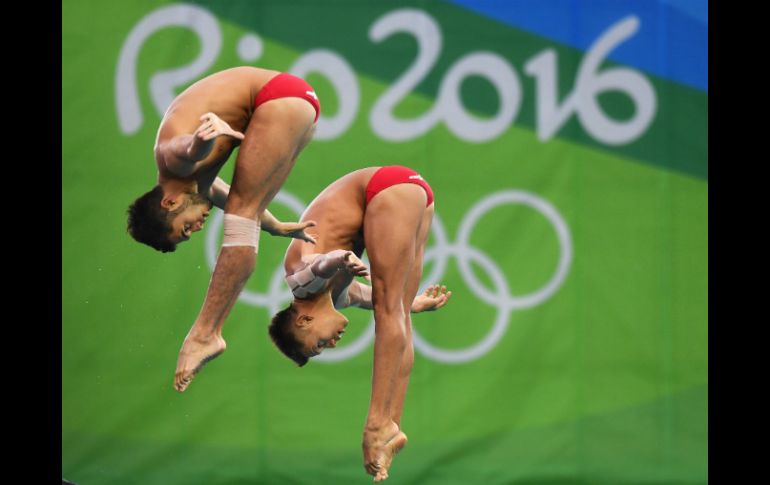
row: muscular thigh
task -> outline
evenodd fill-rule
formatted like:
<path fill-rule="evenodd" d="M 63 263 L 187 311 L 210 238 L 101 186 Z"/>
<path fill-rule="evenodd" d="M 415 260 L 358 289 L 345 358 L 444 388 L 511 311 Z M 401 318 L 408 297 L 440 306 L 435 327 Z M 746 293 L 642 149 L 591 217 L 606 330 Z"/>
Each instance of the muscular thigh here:
<path fill-rule="evenodd" d="M 307 101 L 299 98 L 280 98 L 260 105 L 255 112 L 247 128 L 237 156 L 233 182 L 225 211 L 232 213 L 256 214 L 265 208 L 288 176 L 300 151 L 308 142 L 313 132 L 315 111 Z"/>
<path fill-rule="evenodd" d="M 391 305 L 398 299 L 399 304 L 403 299 L 414 262 L 426 199 L 423 189 L 413 184 L 400 184 L 388 188 L 377 194 L 367 206 L 364 218 L 364 232 L 365 244 L 370 263 L 375 298 L 388 298 Z"/>
<path fill-rule="evenodd" d="M 433 203 L 429 207 L 425 208 L 422 214 L 420 226 L 416 237 L 415 256 L 406 290 L 405 299 L 411 304 L 418 291 L 422 275 L 425 247 L 430 231 L 434 210 Z"/>

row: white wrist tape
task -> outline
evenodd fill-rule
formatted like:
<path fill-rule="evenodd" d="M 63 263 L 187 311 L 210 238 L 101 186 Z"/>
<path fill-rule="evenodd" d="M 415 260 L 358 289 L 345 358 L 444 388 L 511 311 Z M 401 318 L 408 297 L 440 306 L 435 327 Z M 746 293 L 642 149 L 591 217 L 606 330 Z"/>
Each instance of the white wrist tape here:
<path fill-rule="evenodd" d="M 260 227 L 260 223 L 254 220 L 232 214 L 225 214 L 224 219 L 224 234 L 222 247 L 245 246 L 253 246 L 255 249 L 255 253 L 258 252 L 258 247 Z"/>
<path fill-rule="evenodd" d="M 325 283 L 330 279 L 321 277 L 312 272 L 312 265 L 308 265 L 308 266 L 292 275 L 287 276 L 286 280 L 294 295 L 299 298 L 304 298 L 311 294 L 315 293 L 324 287 Z"/>

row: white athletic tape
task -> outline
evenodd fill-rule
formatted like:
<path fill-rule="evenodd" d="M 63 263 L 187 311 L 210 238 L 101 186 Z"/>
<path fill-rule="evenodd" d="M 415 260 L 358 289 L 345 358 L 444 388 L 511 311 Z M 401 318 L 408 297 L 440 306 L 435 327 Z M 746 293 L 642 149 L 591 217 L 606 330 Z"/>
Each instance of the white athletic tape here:
<path fill-rule="evenodd" d="M 260 223 L 254 220 L 232 214 L 224 214 L 224 234 L 222 247 L 247 246 L 253 246 L 255 249 L 255 253 L 258 252 L 258 247 L 260 227 Z"/>
<path fill-rule="evenodd" d="M 316 292 L 322 288 L 328 280 L 328 278 L 324 278 L 317 275 L 312 271 L 312 265 L 308 265 L 307 267 L 285 278 L 294 295 L 299 298 L 304 298 Z"/>

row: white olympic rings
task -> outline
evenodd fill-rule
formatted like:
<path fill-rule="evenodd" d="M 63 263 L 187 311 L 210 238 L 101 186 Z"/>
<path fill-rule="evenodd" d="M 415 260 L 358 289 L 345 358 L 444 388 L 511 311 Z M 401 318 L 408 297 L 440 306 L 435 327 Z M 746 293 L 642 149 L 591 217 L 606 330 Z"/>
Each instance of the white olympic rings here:
<path fill-rule="evenodd" d="M 431 229 L 435 243 L 425 251 L 424 263 L 434 262 L 431 272 L 423 277 L 420 293 L 431 283 L 441 281 L 450 257 L 456 257 L 461 275 L 472 293 L 482 301 L 497 308 L 497 314 L 492 329 L 478 342 L 468 347 L 459 349 L 443 349 L 430 344 L 413 328 L 414 348 L 430 360 L 450 364 L 458 364 L 478 359 L 494 348 L 506 331 L 513 311 L 539 305 L 552 296 L 564 282 L 573 258 L 572 240 L 567 224 L 553 205 L 533 193 L 519 190 L 505 190 L 488 195 L 471 207 L 461 221 L 455 244 L 450 244 L 439 215 L 435 213 Z M 470 236 L 479 220 L 488 212 L 503 204 L 519 204 L 528 206 L 542 214 L 554 226 L 560 250 L 560 255 L 555 271 L 549 281 L 539 289 L 523 296 L 512 295 L 505 275 L 498 265 L 486 254 L 470 244 Z M 266 294 L 244 289 L 238 299 L 253 306 L 266 308 L 270 315 L 274 314 L 291 301 L 291 293 L 285 283 L 283 266 L 279 265 L 273 273 Z M 374 339 L 374 320 L 372 316 L 365 332 L 344 346 L 326 350 L 314 360 L 322 362 L 337 362 L 349 359 L 366 349 Z M 209 268 L 213 271 L 219 246 L 218 240 L 223 222 L 223 211 L 217 211 L 208 225 L 206 239 L 206 255 Z M 297 197 L 280 190 L 273 202 L 285 205 L 299 216 L 305 209 L 305 205 Z M 480 282 L 471 268 L 471 263 L 475 263 L 489 275 L 494 287 L 492 292 Z"/>

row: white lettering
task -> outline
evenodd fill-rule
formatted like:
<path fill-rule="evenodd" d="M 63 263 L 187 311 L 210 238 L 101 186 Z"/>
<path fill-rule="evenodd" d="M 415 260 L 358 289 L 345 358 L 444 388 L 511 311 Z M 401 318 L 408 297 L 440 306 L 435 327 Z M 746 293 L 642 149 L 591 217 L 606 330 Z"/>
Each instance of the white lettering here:
<path fill-rule="evenodd" d="M 476 51 L 465 55 L 452 64 L 441 80 L 434 105 L 424 114 L 412 119 L 397 118 L 393 111 L 431 72 L 442 52 L 443 40 L 439 24 L 425 10 L 403 8 L 386 13 L 374 22 L 369 31 L 369 39 L 377 44 L 398 33 L 407 33 L 417 40 L 417 54 L 412 64 L 373 104 L 368 116 L 371 130 L 383 140 L 397 142 L 419 138 L 443 121 L 451 132 L 461 140 L 477 143 L 495 140 L 514 123 L 522 101 L 521 84 L 514 68 L 508 61 L 496 53 Z M 559 103 L 558 86 L 558 57 L 554 49 L 545 49 L 528 60 L 524 66 L 525 73 L 535 78 L 536 131 L 541 141 L 551 140 L 575 113 L 587 134 L 600 143 L 613 146 L 631 143 L 643 135 L 653 121 L 657 108 L 656 94 L 650 81 L 639 71 L 625 66 L 598 70 L 611 51 L 634 35 L 640 27 L 638 17 L 629 16 L 612 25 L 590 47 L 580 64 L 573 89 Z M 156 109 L 161 116 L 174 98 L 176 88 L 197 78 L 213 65 L 221 49 L 222 35 L 217 18 L 204 8 L 191 5 L 173 5 L 155 10 L 142 19 L 130 32 L 120 52 L 115 82 L 116 107 L 120 128 L 124 134 L 133 134 L 141 127 L 143 120 L 139 100 L 136 76 L 138 56 L 143 45 L 152 34 L 166 27 L 181 26 L 191 29 L 199 36 L 202 46 L 201 54 L 190 65 L 153 74 L 149 83 L 150 96 Z M 345 134 L 356 119 L 360 105 L 360 89 L 355 70 L 339 53 L 325 49 L 316 49 L 305 53 L 295 61 L 289 72 L 301 77 L 313 72 L 322 74 L 331 82 L 338 100 L 339 110 L 334 116 L 320 115 L 316 136 L 317 140 L 332 140 Z M 480 118 L 468 111 L 461 101 L 460 90 L 463 81 L 470 76 L 479 76 L 489 81 L 498 95 L 499 107 L 492 118 Z M 617 91 L 629 96 L 634 106 L 634 113 L 630 120 L 618 121 L 606 115 L 597 101 L 598 95 L 608 91 Z M 242 37 L 238 47 L 241 57 L 245 59 L 261 55 L 262 44 L 255 35 Z"/>
<path fill-rule="evenodd" d="M 161 117 L 175 96 L 174 88 L 182 84 L 196 79 L 213 64 L 221 49 L 222 37 L 217 19 L 207 10 L 193 5 L 173 5 L 159 8 L 146 16 L 133 28 L 122 47 L 119 57 L 115 81 L 116 106 L 119 124 L 122 132 L 128 135 L 138 131 L 143 121 L 139 100 L 136 77 L 137 61 L 142 45 L 151 35 L 164 28 L 172 26 L 188 27 L 200 37 L 202 50 L 198 58 L 186 66 L 157 73 L 150 79 L 150 94 L 157 110 Z"/>
<path fill-rule="evenodd" d="M 410 67 L 376 102 L 371 110 L 369 120 L 373 131 L 383 139 L 390 141 L 404 141 L 416 138 L 426 133 L 439 121 L 439 110 L 437 105 L 421 117 L 410 120 L 401 120 L 393 116 L 392 111 L 425 77 L 434 65 L 441 51 L 442 39 L 438 25 L 431 16 L 422 11 L 414 9 L 400 9 L 383 16 L 373 24 L 369 32 L 370 39 L 375 42 L 380 42 L 398 32 L 406 32 L 414 36 L 418 45 L 418 56 Z"/>
<path fill-rule="evenodd" d="M 331 82 L 338 100 L 338 113 L 332 118 L 324 114 L 323 104 L 321 104 L 321 113 L 314 138 L 318 140 L 331 140 L 343 135 L 352 124 L 359 109 L 360 99 L 360 90 L 355 73 L 345 59 L 333 51 L 324 49 L 319 49 L 308 52 L 298 59 L 291 68 L 290 72 L 299 77 L 304 77 L 311 72 L 316 72 L 322 74 Z"/>
<path fill-rule="evenodd" d="M 525 66 L 525 71 L 536 78 L 537 89 L 536 104 L 538 138 L 544 142 L 553 137 L 575 111 L 583 127 L 594 139 L 608 145 L 620 145 L 629 143 L 639 138 L 648 129 L 656 111 L 656 96 L 651 83 L 639 72 L 630 68 L 611 68 L 599 73 L 598 69 L 611 50 L 634 34 L 638 30 L 639 22 L 636 17 L 630 16 L 615 24 L 590 47 L 580 66 L 574 90 L 567 96 L 559 107 L 557 100 L 557 57 L 554 50 L 549 49 L 531 59 Z M 613 90 L 625 92 L 635 104 L 635 116 L 627 122 L 617 122 L 604 114 L 596 100 L 601 92 Z"/>

